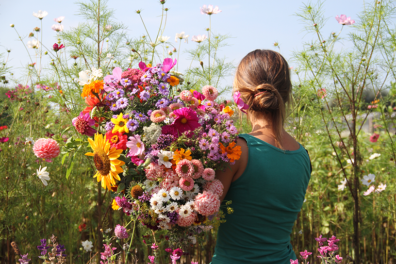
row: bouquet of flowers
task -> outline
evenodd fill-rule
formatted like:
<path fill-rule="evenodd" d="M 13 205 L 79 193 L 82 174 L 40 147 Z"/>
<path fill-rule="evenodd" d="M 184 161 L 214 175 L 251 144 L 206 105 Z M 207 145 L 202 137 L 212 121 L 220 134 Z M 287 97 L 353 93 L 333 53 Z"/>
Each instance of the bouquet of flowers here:
<path fill-rule="evenodd" d="M 215 179 L 215 171 L 225 168 L 227 163 L 232 163 L 240 158 L 241 150 L 236 144 L 237 130 L 231 118 L 234 112 L 228 104 L 215 102 L 218 96 L 217 88 L 208 85 L 202 87 L 201 91 L 176 89 L 183 81 L 179 74 L 170 71 L 177 62 L 167 57 L 162 63 L 152 66 L 140 61 L 138 69 L 128 69 L 124 71 L 120 68 L 114 68 L 112 75 L 107 75 L 101 80 L 102 74 L 95 69 L 80 73 L 80 83 L 85 85 L 81 96 L 86 98 L 87 108 L 77 117 L 73 119 L 73 124 L 79 133 L 95 138 L 88 138 L 92 151 L 86 156 L 92 156 L 97 171 L 94 175 L 104 188 L 114 192 L 112 208 L 133 216 L 142 224 L 153 230 L 166 229 L 177 237 L 181 232 L 185 234 L 193 231 L 210 229 L 208 218 L 219 211 L 223 186 L 221 182 Z"/>

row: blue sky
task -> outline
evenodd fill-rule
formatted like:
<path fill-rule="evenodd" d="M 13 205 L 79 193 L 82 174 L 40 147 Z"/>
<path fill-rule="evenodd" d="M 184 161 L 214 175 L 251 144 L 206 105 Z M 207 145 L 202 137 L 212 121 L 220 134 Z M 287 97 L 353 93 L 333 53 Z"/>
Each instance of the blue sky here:
<path fill-rule="evenodd" d="M 293 51 L 301 50 L 303 42 L 309 42 L 315 36 L 305 33 L 303 24 L 295 14 L 308 1 L 296 0 L 244 0 L 214 0 L 209 2 L 205 0 L 167 0 L 165 7 L 169 7 L 167 24 L 164 34 L 174 41 L 175 34 L 183 31 L 190 36 L 208 33 L 204 30 L 208 27 L 209 17 L 200 13 L 199 7 L 205 4 L 218 5 L 222 12 L 212 16 L 212 27 L 214 32 L 230 35 L 229 46 L 223 49 L 220 55 L 225 57 L 236 66 L 247 53 L 255 49 L 278 49 L 273 46 L 274 42 L 278 42 L 281 47 L 280 51 L 289 62 L 290 66 L 295 66 L 291 59 Z M 61 1 L 57 0 L 0 0 L 0 54 L 8 49 L 12 49 L 9 65 L 13 67 L 12 71 L 17 76 L 21 76 L 19 68 L 28 63 L 26 51 L 13 29 L 9 26 L 12 22 L 22 36 L 27 36 L 36 26 L 40 27 L 40 21 L 31 14 L 40 10 L 48 11 L 49 15 L 43 19 L 44 38 L 43 43 L 48 46 L 55 42 L 55 32 L 51 30 L 51 25 L 55 24 L 53 19 L 60 16 L 66 17 L 63 23 L 65 30 L 76 26 L 83 21 L 81 17 L 76 15 L 78 8 L 74 1 L 68 0 Z M 137 37 L 145 34 L 143 26 L 135 10 L 142 10 L 142 15 L 150 33 L 155 36 L 160 22 L 161 6 L 158 0 L 109 0 L 108 5 L 114 10 L 117 22 L 121 22 L 128 27 L 127 31 L 130 36 Z M 336 15 L 345 14 L 357 20 L 357 14 L 364 8 L 364 0 L 327 0 L 324 4 L 324 15 L 328 20 L 324 30 L 325 36 L 332 32 L 338 32 L 341 27 L 334 18 Z M 179 71 L 183 71 L 188 64 L 181 53 Z M 182 51 L 186 48 L 194 48 L 196 44 L 190 40 L 188 44 L 182 43 Z M 225 82 L 230 85 L 233 77 L 228 77 Z M 342 34 L 346 34 L 350 28 L 346 28 Z M 28 41 L 27 37 L 24 42 Z"/>

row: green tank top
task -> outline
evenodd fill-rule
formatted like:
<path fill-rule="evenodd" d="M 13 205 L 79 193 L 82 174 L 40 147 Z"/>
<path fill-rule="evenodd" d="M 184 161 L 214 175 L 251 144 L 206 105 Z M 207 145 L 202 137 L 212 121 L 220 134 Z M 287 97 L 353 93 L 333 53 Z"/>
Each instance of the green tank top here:
<path fill-rule="evenodd" d="M 303 203 L 311 172 L 309 155 L 301 144 L 299 149 L 294 151 L 281 150 L 253 136 L 241 133 L 240 137 L 246 140 L 249 149 L 247 166 L 241 177 L 232 183 L 224 200 L 232 200 L 232 207 L 235 213 L 226 215 L 226 222 L 220 225 L 212 264 L 238 264 L 247 263 L 251 264 L 258 263 L 262 264 L 267 263 L 290 264 L 290 259 L 297 259 L 289 239 L 292 228 Z"/>

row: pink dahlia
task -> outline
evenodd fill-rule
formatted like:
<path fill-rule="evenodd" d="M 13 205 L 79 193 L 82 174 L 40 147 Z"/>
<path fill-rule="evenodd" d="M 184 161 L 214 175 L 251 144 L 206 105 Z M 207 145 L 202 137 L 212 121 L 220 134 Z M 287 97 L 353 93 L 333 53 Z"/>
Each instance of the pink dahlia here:
<path fill-rule="evenodd" d="M 155 123 L 157 123 L 161 122 L 165 120 L 166 116 L 165 112 L 162 110 L 156 110 L 152 112 L 150 116 L 150 120 Z"/>
<path fill-rule="evenodd" d="M 375 133 L 374 134 L 370 136 L 370 141 L 374 143 L 378 141 L 378 138 L 381 136 L 379 134 Z"/>
<path fill-rule="evenodd" d="M 178 175 L 183 178 L 191 178 L 194 172 L 194 168 L 192 162 L 186 159 L 182 159 L 184 160 L 179 161 L 177 165 L 175 170 Z"/>
<path fill-rule="evenodd" d="M 181 92 L 180 95 L 180 99 L 184 101 L 190 101 L 192 97 L 192 93 L 190 91 L 186 90 L 185 90 Z"/>
<path fill-rule="evenodd" d="M 115 231 L 115 236 L 120 239 L 123 239 L 128 238 L 129 235 L 128 234 L 125 227 L 121 226 L 122 225 L 117 225 L 115 228 L 114 233 Z"/>
<path fill-rule="evenodd" d="M 208 181 L 210 181 L 214 180 L 215 176 L 215 171 L 211 168 L 208 168 L 204 169 L 202 176 L 202 178 Z"/>
<path fill-rule="evenodd" d="M 173 103 L 169 105 L 169 108 L 173 111 L 179 109 L 183 107 L 183 105 L 179 103 Z"/>
<path fill-rule="evenodd" d="M 147 179 L 152 180 L 156 180 L 158 178 L 162 177 L 162 170 L 160 166 L 155 163 L 152 162 L 145 170 Z"/>
<path fill-rule="evenodd" d="M 223 185 L 219 180 L 216 179 L 210 182 L 207 182 L 204 186 L 204 190 L 210 192 L 211 192 L 219 197 L 221 197 L 223 193 L 224 186 Z"/>
<path fill-rule="evenodd" d="M 127 78 L 134 84 L 139 82 L 144 72 L 138 69 L 129 69 L 121 74 L 121 78 Z"/>
<path fill-rule="evenodd" d="M 75 118 L 72 119 L 72 122 L 78 132 L 81 134 L 89 136 L 94 136 L 96 132 L 97 131 L 93 128 L 91 127 L 95 125 L 95 120 L 90 118 L 90 114 L 81 112 L 79 116 Z"/>
<path fill-rule="evenodd" d="M 218 92 L 216 88 L 212 86 L 208 85 L 202 87 L 202 92 L 206 99 L 210 101 L 214 101 L 217 97 L 218 96 Z"/>
<path fill-rule="evenodd" d="M 193 189 L 194 185 L 194 180 L 191 178 L 180 178 L 179 183 L 180 188 L 185 191 L 191 191 Z"/>
<path fill-rule="evenodd" d="M 178 109 L 173 111 L 173 112 L 177 117 L 173 124 L 171 125 L 173 126 L 177 129 L 179 133 L 182 133 L 189 130 L 193 131 L 200 126 L 198 117 L 195 111 L 189 108 L 185 107 L 184 108 Z"/>
<path fill-rule="evenodd" d="M 48 138 L 49 139 L 43 138 L 39 138 L 34 144 L 33 149 L 34 153 L 38 158 L 47 159 L 51 160 L 51 159 L 55 158 L 59 155 L 60 151 L 59 145 L 58 144 L 55 140 Z"/>
<path fill-rule="evenodd" d="M 197 195 L 194 202 L 195 208 L 197 212 L 205 216 L 207 216 L 211 215 L 215 213 L 219 210 L 220 205 L 220 201 L 218 196 L 210 192 L 204 191 L 204 192 Z"/>
<path fill-rule="evenodd" d="M 187 217 L 183 217 L 179 216 L 177 223 L 180 226 L 185 227 L 190 226 L 195 222 L 196 214 L 197 213 L 193 212 Z"/>
<path fill-rule="evenodd" d="M 193 179 L 198 179 L 202 174 L 204 170 L 204 168 L 200 160 L 197 160 L 195 159 L 191 161 L 192 164 L 194 168 L 194 172 L 192 176 Z"/>

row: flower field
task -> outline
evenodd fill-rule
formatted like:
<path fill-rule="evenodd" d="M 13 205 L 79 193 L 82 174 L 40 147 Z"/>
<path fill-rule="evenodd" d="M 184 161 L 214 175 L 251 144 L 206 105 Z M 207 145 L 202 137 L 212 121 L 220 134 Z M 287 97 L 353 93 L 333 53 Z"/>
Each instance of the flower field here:
<path fill-rule="evenodd" d="M 128 36 L 125 25 L 117 23 L 112 11 L 103 0 L 77 2 L 76 7 L 87 23 L 65 30 L 66 17 L 56 17 L 52 28 L 43 28 L 42 21 L 54 16 L 41 10 L 32 14 L 38 19 L 31 32 L 19 32 L 16 25 L 10 24 L 28 54 L 19 78 L 14 77 L 15 70 L 8 64 L 13 55 L 10 49 L 0 55 L 0 201 L 0 263 L 210 263 L 214 250 L 218 228 L 234 211 L 231 200 L 220 202 L 223 192 L 223 184 L 215 178 L 216 170 L 224 169 L 240 157 L 242 150 L 235 144 L 238 133 L 249 133 L 251 129 L 245 114 L 248 107 L 238 93 L 233 94 L 225 78 L 232 75 L 236 65 L 219 56 L 220 49 L 232 41 L 228 36 L 217 33 L 211 19 L 227 11 L 211 5 L 195 10 L 202 13 L 202 22 L 209 27 L 199 35 L 189 36 L 185 32 L 175 33 L 175 40 L 163 34 L 171 12 L 166 6 L 168 1 L 162 0 L 152 7 L 161 10 L 157 32 L 148 32 L 144 20 L 145 11 L 137 10 L 132 14 L 140 17 L 146 34 L 142 36 Z M 322 14 L 326 3 L 320 2 L 303 5 L 296 15 L 313 38 L 292 55 L 293 102 L 288 107 L 287 131 L 308 150 L 312 165 L 312 172 L 304 203 L 293 228 L 291 242 L 298 258 L 290 263 L 396 263 L 396 127 L 395 122 L 396 100 L 396 48 L 395 1 L 366 1 L 364 11 L 355 19 L 339 13 L 327 21 Z M 179 62 L 184 55 L 192 60 L 186 70 L 179 72 Z M 54 43 L 44 43 L 41 35 L 49 31 L 55 34 Z M 326 22 L 335 31 L 328 34 L 322 30 Z M 184 47 L 188 40 L 194 42 L 193 50 Z M 281 43 L 275 42 L 271 49 L 280 50 Z M 349 34 L 342 32 L 348 26 Z"/>

